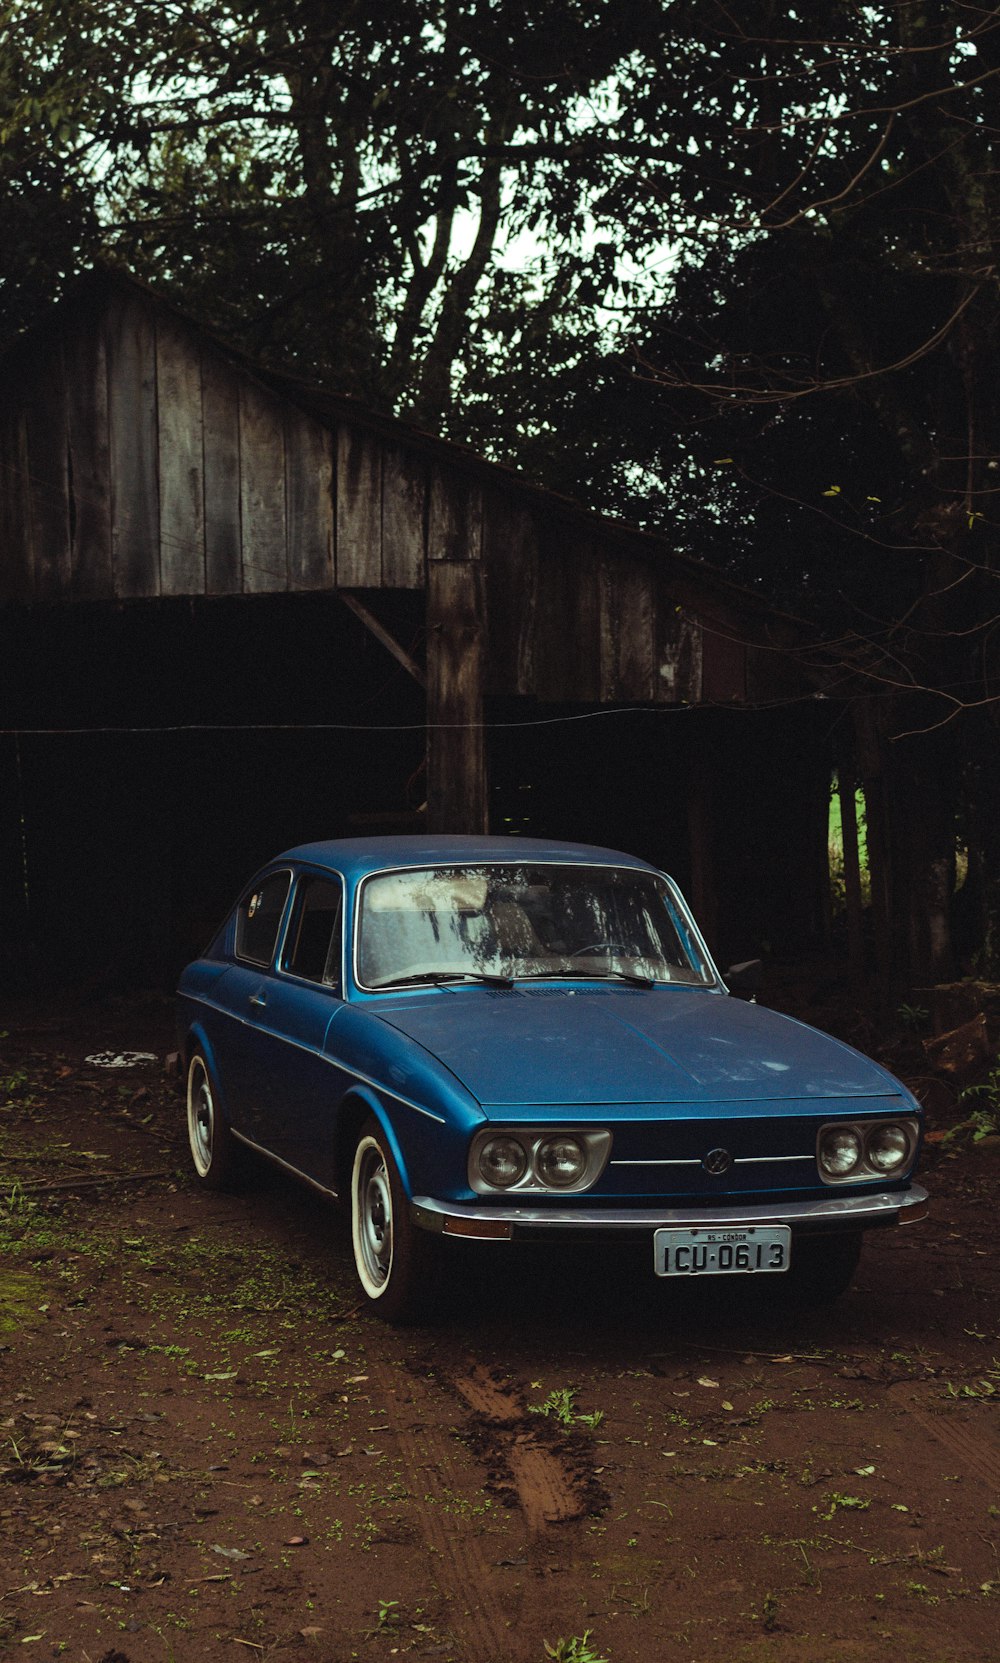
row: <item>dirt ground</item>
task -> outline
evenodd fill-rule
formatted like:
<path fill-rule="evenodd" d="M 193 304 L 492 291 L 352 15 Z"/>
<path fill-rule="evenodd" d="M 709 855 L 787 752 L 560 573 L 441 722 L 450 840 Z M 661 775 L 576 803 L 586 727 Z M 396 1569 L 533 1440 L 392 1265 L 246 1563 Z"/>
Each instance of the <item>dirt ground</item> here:
<path fill-rule="evenodd" d="M 188 1175 L 179 1104 L 156 1062 L 121 1071 L 86 1062 L 88 1054 L 125 1047 L 164 1056 L 174 1041 L 169 1001 L 137 997 L 79 1005 L 0 1004 L 0 1619 L 0 1656 L 63 1656 L 81 1663 L 183 1663 L 292 1654 L 326 1663 L 387 1663 L 396 1656 L 468 1663 L 759 1663 L 853 1663 L 895 1652 L 916 1663 L 990 1663 L 1000 1655 L 1000 1277 L 995 1244 L 999 1158 L 987 1142 L 956 1155 L 932 1147 L 923 1173 L 934 1200 L 928 1223 L 869 1236 L 855 1289 L 825 1313 L 794 1310 L 773 1285 L 674 1289 L 656 1282 L 644 1254 L 519 1259 L 500 1243 L 455 1266 L 461 1294 L 450 1322 L 432 1329 L 390 1331 L 359 1309 L 342 1224 L 320 1200 L 263 1171 L 236 1197 L 199 1194 Z"/>

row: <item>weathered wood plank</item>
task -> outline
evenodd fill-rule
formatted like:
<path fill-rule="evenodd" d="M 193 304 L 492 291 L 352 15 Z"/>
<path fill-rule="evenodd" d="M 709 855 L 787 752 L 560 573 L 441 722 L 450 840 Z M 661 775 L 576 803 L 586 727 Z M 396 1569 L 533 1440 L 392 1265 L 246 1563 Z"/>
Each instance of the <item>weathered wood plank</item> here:
<path fill-rule="evenodd" d="M 535 690 L 535 629 L 539 575 L 538 529 L 533 514 L 512 504 L 509 499 L 491 495 L 484 502 L 483 559 L 486 580 L 489 623 L 487 690 L 500 694 L 531 695 Z"/>
<path fill-rule="evenodd" d="M 437 466 L 431 469 L 429 498 L 427 551 L 428 561 L 479 561 L 482 555 L 483 537 L 483 491 L 479 482 L 461 473 L 458 468 L 447 470 Z"/>
<path fill-rule="evenodd" d="M 239 384 L 233 369 L 208 349 L 204 349 L 202 359 L 202 385 L 204 440 L 205 524 L 206 561 L 205 566 L 206 594 L 213 595 L 238 593 L 242 590 Z"/>
<path fill-rule="evenodd" d="M 661 704 L 696 704 L 701 702 L 702 693 L 703 638 L 700 624 L 689 609 L 678 604 L 662 587 L 657 597 L 655 676 L 654 699 Z"/>
<path fill-rule="evenodd" d="M 288 588 L 283 411 L 276 401 L 247 379 L 240 383 L 240 461 L 243 587 L 245 592 L 277 592 Z"/>
<path fill-rule="evenodd" d="M 485 615 L 483 575 L 476 563 L 435 561 L 429 565 L 427 604 L 428 644 L 427 655 L 428 829 L 437 832 L 478 833 L 487 830 L 487 791 L 483 710 L 483 681 L 485 658 Z"/>
<path fill-rule="evenodd" d="M 653 630 L 654 612 L 652 575 L 645 563 L 610 549 L 602 559 L 600 587 L 601 659 L 601 698 L 606 702 L 630 701 L 645 702 L 653 699 Z"/>
<path fill-rule="evenodd" d="M 534 661 L 534 693 L 546 701 L 598 701 L 601 695 L 599 562 L 586 543 L 577 540 L 574 534 L 558 526 L 543 531 L 539 556 Z"/>
<path fill-rule="evenodd" d="M 734 620 L 724 620 L 708 616 L 702 618 L 703 646 L 702 679 L 702 696 L 705 703 L 740 704 L 747 700 L 747 648 L 739 633 L 739 627 Z"/>
<path fill-rule="evenodd" d="M 108 375 L 112 545 L 115 594 L 122 599 L 159 594 L 159 510 L 155 368 L 155 339 L 151 313 L 139 297 L 120 300 L 109 312 L 106 347 Z"/>
<path fill-rule="evenodd" d="M 422 459 L 401 447 L 387 446 L 383 458 L 382 493 L 382 584 L 386 587 L 418 589 L 425 585 L 426 513 L 428 485 L 426 464 Z"/>
<path fill-rule="evenodd" d="M 329 590 L 333 585 L 334 506 L 333 501 L 333 436 L 329 431 L 293 409 L 288 409 L 285 418 L 286 488 L 289 587 L 298 590 Z"/>
<path fill-rule="evenodd" d="M 576 690 L 574 697 L 589 702 L 599 702 L 601 687 L 601 560 L 594 543 L 589 539 L 582 540 L 573 547 L 571 593 L 568 636 L 575 644 L 576 673 L 574 679 Z"/>
<path fill-rule="evenodd" d="M 30 509 L 27 488 L 27 448 L 24 413 L 12 401 L 0 403 L 0 602 L 23 602 L 33 600 L 33 570 Z"/>
<path fill-rule="evenodd" d="M 336 584 L 344 588 L 378 588 L 382 581 L 382 441 L 375 435 L 341 424 L 337 436 L 336 539 Z"/>
<path fill-rule="evenodd" d="M 28 481 L 34 573 L 34 594 L 39 601 L 63 598 L 70 590 L 71 574 L 65 383 L 60 342 L 56 337 L 35 360 L 24 393 Z"/>
<path fill-rule="evenodd" d="M 107 363 L 104 316 L 95 307 L 78 316 L 64 333 L 68 466 L 73 596 L 80 599 L 109 599 L 114 593 L 112 550 L 111 479 Z"/>
<path fill-rule="evenodd" d="M 156 337 L 159 478 L 160 482 L 160 586 L 163 595 L 203 594 L 205 590 L 205 515 L 203 418 L 200 350 L 193 334 L 182 329 L 171 317 L 161 314 L 157 320 Z"/>

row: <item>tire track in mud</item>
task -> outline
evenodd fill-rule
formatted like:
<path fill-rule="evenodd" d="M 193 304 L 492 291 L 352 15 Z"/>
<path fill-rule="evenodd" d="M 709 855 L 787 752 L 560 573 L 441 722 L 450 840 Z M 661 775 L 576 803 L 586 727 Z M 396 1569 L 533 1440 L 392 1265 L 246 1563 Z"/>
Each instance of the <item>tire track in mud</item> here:
<path fill-rule="evenodd" d="M 564 1523 L 581 1517 L 593 1508 L 594 1498 L 586 1481 L 582 1481 L 578 1465 L 570 1461 L 565 1450 L 544 1441 L 540 1429 L 531 1428 L 525 1405 L 511 1383 L 496 1378 L 484 1365 L 470 1361 L 468 1372 L 454 1375 L 449 1382 L 491 1435 L 492 1454 L 506 1469 L 530 1533 L 536 1537 L 547 1525 Z"/>
<path fill-rule="evenodd" d="M 914 1419 L 924 1432 L 943 1445 L 995 1493 L 1000 1489 L 1000 1447 L 983 1426 L 981 1415 L 955 1401 L 943 1397 L 941 1383 L 916 1385 L 912 1382 L 902 1382 L 889 1389 L 888 1397 Z M 967 1423 L 973 1414 L 976 1418 L 975 1427 Z"/>
<path fill-rule="evenodd" d="M 509 1582 L 498 1575 L 497 1567 L 470 1522 L 453 1511 L 455 1499 L 468 1489 L 469 1465 L 456 1441 L 453 1427 L 439 1423 L 441 1404 L 434 1401 L 423 1374 L 414 1371 L 408 1379 L 413 1396 L 392 1426 L 412 1503 L 438 1591 L 447 1604 L 447 1630 L 466 1663 L 513 1663 L 512 1629 L 517 1613 Z M 398 1389 L 398 1373 L 369 1359 L 369 1365 L 383 1388 Z"/>
<path fill-rule="evenodd" d="M 512 1663 L 519 1654 L 515 1639 L 525 1592 L 512 1584 L 505 1567 L 531 1561 L 550 1552 L 552 1528 L 571 1523 L 600 1508 L 606 1499 L 593 1473 L 584 1442 L 531 1415 L 516 1385 L 470 1357 L 462 1363 L 427 1362 L 408 1370 L 409 1399 L 392 1426 L 416 1524 L 427 1551 L 434 1582 L 448 1610 L 444 1625 L 465 1663 Z M 477 1494 L 491 1494 L 518 1509 L 525 1530 L 524 1559 L 497 1559 L 498 1534 L 480 1535 L 455 1502 L 469 1496 L 470 1484 Z M 369 1366 L 388 1397 L 397 1393 L 401 1381 L 398 1371 L 369 1357 Z M 466 1414 L 455 1416 L 456 1397 Z"/>

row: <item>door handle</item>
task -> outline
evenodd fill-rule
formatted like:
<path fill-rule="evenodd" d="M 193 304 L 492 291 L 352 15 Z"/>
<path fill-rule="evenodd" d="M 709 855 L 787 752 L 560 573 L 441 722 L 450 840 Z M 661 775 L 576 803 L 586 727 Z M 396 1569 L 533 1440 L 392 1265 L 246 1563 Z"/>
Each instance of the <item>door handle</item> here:
<path fill-rule="evenodd" d="M 267 1000 L 264 995 L 256 993 L 250 996 L 249 1003 L 254 1006 L 261 1008 L 266 1008 Z"/>

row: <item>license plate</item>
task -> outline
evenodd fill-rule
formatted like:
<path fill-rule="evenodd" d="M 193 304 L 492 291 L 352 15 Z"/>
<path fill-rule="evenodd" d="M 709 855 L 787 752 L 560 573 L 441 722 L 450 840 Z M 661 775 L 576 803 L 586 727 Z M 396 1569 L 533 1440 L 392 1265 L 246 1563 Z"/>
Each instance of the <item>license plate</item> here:
<path fill-rule="evenodd" d="M 677 1229 L 663 1228 L 654 1231 L 654 1271 L 660 1276 L 728 1275 L 785 1272 L 789 1268 L 791 1253 L 791 1229 L 787 1226 Z"/>

